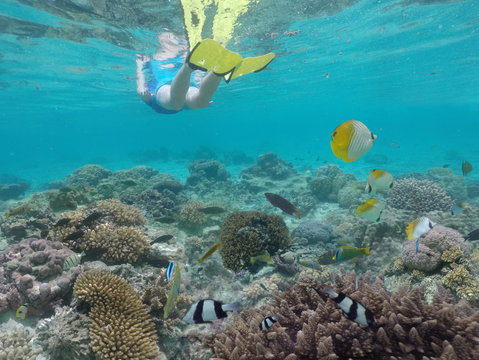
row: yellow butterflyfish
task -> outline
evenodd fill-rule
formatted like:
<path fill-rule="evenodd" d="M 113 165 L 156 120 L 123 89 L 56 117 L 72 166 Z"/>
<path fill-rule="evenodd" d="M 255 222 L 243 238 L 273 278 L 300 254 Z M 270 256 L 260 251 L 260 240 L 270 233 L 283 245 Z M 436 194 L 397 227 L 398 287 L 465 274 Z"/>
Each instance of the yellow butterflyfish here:
<path fill-rule="evenodd" d="M 368 152 L 372 147 L 377 136 L 372 133 L 362 122 L 355 120 L 348 120 L 337 127 L 332 134 L 331 148 L 336 157 L 346 162 L 352 162 Z"/>

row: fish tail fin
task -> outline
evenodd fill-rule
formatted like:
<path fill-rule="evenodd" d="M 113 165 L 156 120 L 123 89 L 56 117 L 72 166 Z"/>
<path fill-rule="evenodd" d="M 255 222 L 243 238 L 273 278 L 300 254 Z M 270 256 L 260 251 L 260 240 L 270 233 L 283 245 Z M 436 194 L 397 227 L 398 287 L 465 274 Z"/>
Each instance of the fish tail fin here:
<path fill-rule="evenodd" d="M 325 286 L 324 288 L 324 292 L 333 297 L 334 298 L 336 298 L 338 296 L 338 292 L 337 294 L 330 286 Z"/>
<path fill-rule="evenodd" d="M 371 193 L 372 189 L 371 185 L 368 183 L 365 188 L 365 190 L 367 193 Z"/>
<path fill-rule="evenodd" d="M 365 247 L 364 253 L 369 255 L 370 253 L 370 251 L 371 247 L 367 247 L 366 249 Z"/>
<path fill-rule="evenodd" d="M 304 213 L 302 213 L 298 211 L 294 211 L 294 213 L 297 217 L 299 220 L 303 214 Z"/>
<path fill-rule="evenodd" d="M 240 304 L 239 302 L 235 302 L 231 304 L 223 304 L 222 307 L 223 311 L 235 311 L 239 312 L 240 310 Z"/>
<path fill-rule="evenodd" d="M 204 259 L 204 258 L 201 258 L 197 260 L 199 261 L 197 262 L 202 263 Z"/>

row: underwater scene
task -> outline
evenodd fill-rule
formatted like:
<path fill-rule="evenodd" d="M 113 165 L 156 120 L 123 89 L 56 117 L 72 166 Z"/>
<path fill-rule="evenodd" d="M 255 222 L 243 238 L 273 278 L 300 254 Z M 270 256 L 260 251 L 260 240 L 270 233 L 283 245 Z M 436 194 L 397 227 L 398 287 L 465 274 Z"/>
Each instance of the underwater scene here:
<path fill-rule="evenodd" d="M 479 360 L 479 3 L 473 0 L 23 0 L 0 1 L 0 132 L 0 360 L 227 360 L 385 359 L 389 360 Z"/>

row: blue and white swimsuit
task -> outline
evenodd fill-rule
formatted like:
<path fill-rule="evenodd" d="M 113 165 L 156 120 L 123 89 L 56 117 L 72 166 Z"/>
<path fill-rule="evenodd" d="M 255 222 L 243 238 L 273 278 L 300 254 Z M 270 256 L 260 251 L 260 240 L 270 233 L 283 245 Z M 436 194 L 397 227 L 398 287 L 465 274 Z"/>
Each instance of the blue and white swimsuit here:
<path fill-rule="evenodd" d="M 154 95 L 148 104 L 158 113 L 167 114 L 173 114 L 178 112 L 178 110 L 168 110 L 161 106 L 157 99 L 156 94 L 160 87 L 164 85 L 170 84 L 184 63 L 184 59 L 180 57 L 164 60 L 155 60 L 151 59 L 148 63 L 148 68 L 151 74 L 151 78 L 147 83 L 147 87 L 149 92 Z M 190 84 L 194 86 L 194 83 Z"/>

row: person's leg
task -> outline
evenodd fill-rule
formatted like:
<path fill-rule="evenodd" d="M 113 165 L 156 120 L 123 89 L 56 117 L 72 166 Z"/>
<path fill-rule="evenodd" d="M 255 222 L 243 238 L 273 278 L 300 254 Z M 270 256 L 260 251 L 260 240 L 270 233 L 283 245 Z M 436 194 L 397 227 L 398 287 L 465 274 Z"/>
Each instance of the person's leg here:
<path fill-rule="evenodd" d="M 215 74 L 210 71 L 201 81 L 199 89 L 192 87 L 191 86 L 186 95 L 186 105 L 191 109 L 199 109 L 204 108 L 210 105 L 212 97 L 217 89 L 222 77 Z"/>
<path fill-rule="evenodd" d="M 158 90 L 156 95 L 160 105 L 166 109 L 171 110 L 180 110 L 183 106 L 185 102 L 190 83 L 190 78 L 193 71 L 187 64 L 183 64 L 170 85 L 164 85 Z"/>

